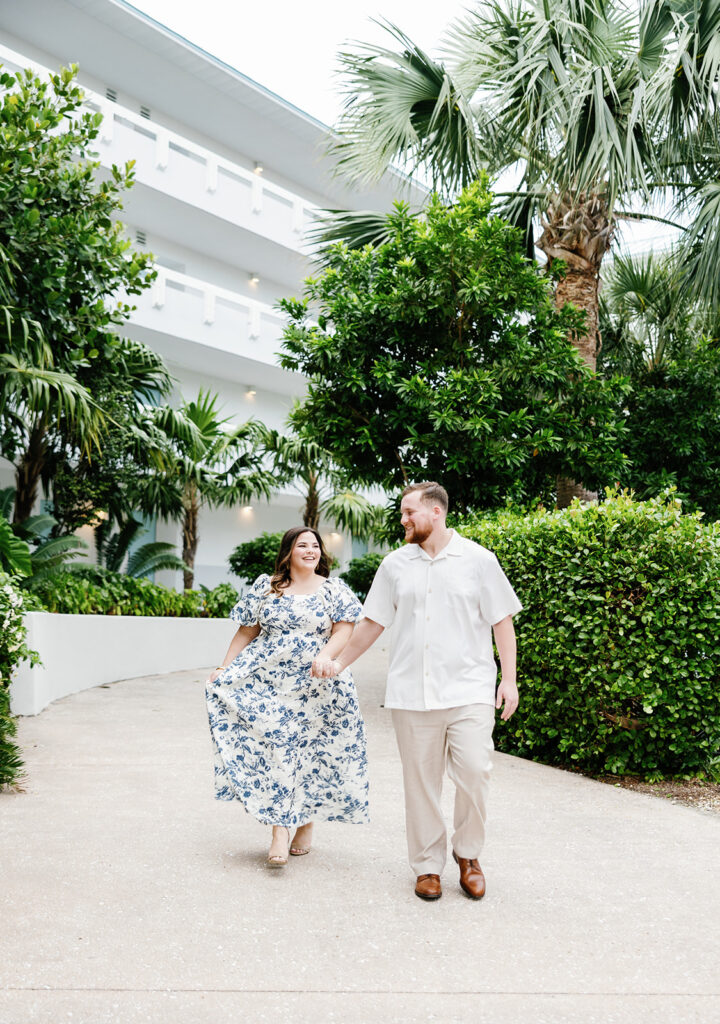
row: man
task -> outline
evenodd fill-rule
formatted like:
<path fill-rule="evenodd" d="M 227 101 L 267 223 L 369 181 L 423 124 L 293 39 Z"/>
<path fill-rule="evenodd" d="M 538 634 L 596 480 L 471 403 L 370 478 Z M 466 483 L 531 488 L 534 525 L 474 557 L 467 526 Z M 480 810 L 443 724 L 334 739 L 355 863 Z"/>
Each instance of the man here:
<path fill-rule="evenodd" d="M 316 675 L 333 676 L 356 660 L 388 626 L 393 625 L 385 706 L 391 709 L 403 769 L 409 861 L 416 876 L 415 895 L 425 900 L 437 900 L 442 894 L 440 877 L 447 857 L 447 836 L 440 800 L 445 769 L 456 786 L 452 851 L 459 868 L 461 888 L 469 898 L 481 899 L 485 892 L 485 879 L 478 860 L 483 846 L 495 710 L 504 706 L 501 717 L 507 721 L 517 708 L 516 649 L 512 618 L 522 607 L 493 553 L 447 528 L 448 494 L 439 483 L 425 482 L 406 486 L 401 499 L 401 522 L 405 531 L 406 546 L 389 554 L 381 563 L 365 602 L 364 613 L 344 651 L 333 662 L 318 658 L 312 668 Z M 493 632 L 501 663 L 501 682 L 496 692 L 497 669 L 492 650 Z"/>

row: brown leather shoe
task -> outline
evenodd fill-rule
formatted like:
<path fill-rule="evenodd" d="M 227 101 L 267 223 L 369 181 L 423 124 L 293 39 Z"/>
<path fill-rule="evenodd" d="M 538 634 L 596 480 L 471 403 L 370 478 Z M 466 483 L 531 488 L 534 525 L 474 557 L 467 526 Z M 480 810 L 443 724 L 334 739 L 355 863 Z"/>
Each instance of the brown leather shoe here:
<path fill-rule="evenodd" d="M 486 887 L 485 877 L 477 859 L 470 859 L 459 857 L 453 850 L 453 857 L 460 869 L 460 885 L 462 889 L 468 897 L 477 900 L 481 899 L 485 895 Z"/>
<path fill-rule="evenodd" d="M 417 877 L 415 890 L 415 894 L 420 898 L 429 901 L 437 900 L 441 897 L 442 893 L 440 878 L 438 874 L 424 874 Z"/>

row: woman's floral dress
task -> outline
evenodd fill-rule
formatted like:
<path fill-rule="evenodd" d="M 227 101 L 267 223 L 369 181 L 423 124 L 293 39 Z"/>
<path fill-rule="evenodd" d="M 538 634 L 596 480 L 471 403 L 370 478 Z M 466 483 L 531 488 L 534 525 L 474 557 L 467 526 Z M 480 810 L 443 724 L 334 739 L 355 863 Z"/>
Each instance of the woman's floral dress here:
<path fill-rule="evenodd" d="M 263 573 L 230 613 L 238 625 L 260 625 L 262 631 L 206 689 L 210 727 L 215 753 L 215 798 L 241 801 L 249 813 L 263 823 L 292 827 L 314 820 L 360 823 L 368 822 L 368 788 L 365 731 L 352 676 L 348 669 L 332 679 L 311 677 L 311 662 L 328 641 L 334 621 L 357 621 L 362 609 L 356 597 L 340 579 L 330 578 L 313 595 L 271 594 L 269 576 Z"/>

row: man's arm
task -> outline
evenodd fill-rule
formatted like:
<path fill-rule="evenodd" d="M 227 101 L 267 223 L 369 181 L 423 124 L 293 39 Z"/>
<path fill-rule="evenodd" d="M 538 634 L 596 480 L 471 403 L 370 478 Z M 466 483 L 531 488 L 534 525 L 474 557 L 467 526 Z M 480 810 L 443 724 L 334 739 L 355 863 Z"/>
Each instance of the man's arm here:
<path fill-rule="evenodd" d="M 516 681 L 516 640 L 512 617 L 508 615 L 492 627 L 501 665 L 501 681 L 497 690 L 496 703 L 496 709 L 500 708 L 504 701 L 504 708 L 500 719 L 507 721 L 514 713 L 518 706 L 519 696 Z"/>
<path fill-rule="evenodd" d="M 325 659 L 320 656 L 314 660 L 312 668 L 312 675 L 330 677 L 336 675 L 355 661 L 371 646 L 384 630 L 383 626 L 371 619 L 363 618 L 355 627 L 350 640 L 337 657 L 331 660 Z"/>

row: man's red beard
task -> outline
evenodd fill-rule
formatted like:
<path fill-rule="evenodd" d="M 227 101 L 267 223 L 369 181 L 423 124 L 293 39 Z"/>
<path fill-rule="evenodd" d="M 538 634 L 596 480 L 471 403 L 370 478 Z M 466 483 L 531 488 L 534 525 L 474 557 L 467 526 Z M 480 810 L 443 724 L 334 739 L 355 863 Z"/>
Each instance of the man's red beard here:
<path fill-rule="evenodd" d="M 410 527 L 410 533 L 406 532 L 405 542 L 421 544 L 432 534 L 432 526 L 425 526 L 423 527 L 414 525 Z"/>

